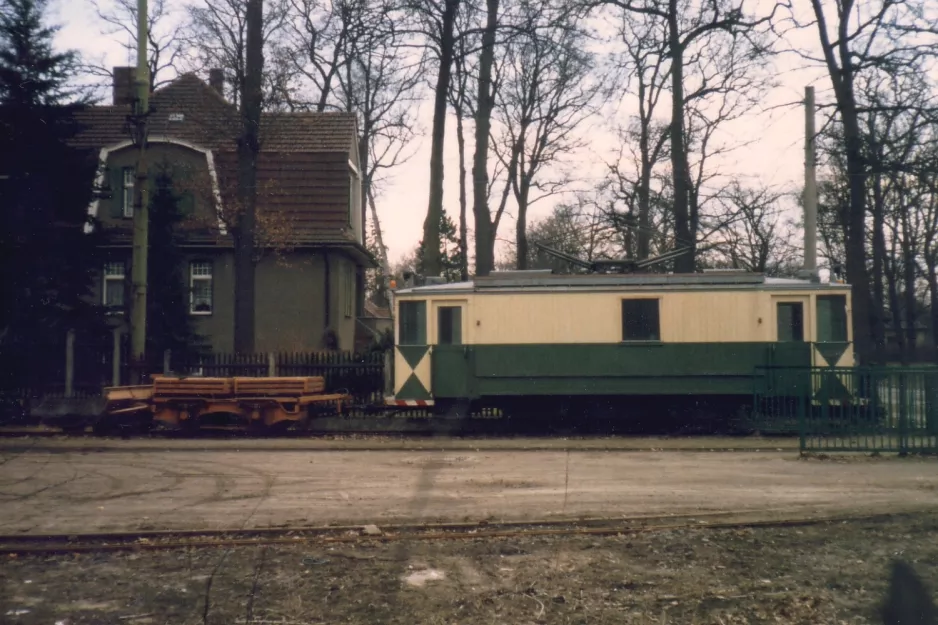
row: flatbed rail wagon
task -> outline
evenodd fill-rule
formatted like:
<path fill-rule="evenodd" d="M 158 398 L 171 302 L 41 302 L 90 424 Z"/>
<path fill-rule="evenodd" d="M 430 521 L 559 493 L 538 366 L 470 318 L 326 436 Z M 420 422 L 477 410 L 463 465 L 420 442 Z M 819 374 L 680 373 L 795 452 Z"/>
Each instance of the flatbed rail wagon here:
<path fill-rule="evenodd" d="M 206 417 L 213 415 L 229 415 L 250 426 L 273 427 L 279 425 L 305 425 L 316 408 L 334 407 L 340 413 L 343 403 L 351 402 L 351 396 L 345 393 L 326 393 L 324 377 L 187 377 L 155 376 L 151 385 L 110 387 L 104 389 L 106 401 L 105 418 L 112 422 L 135 422 L 152 420 L 153 424 L 172 428 L 197 426 Z"/>

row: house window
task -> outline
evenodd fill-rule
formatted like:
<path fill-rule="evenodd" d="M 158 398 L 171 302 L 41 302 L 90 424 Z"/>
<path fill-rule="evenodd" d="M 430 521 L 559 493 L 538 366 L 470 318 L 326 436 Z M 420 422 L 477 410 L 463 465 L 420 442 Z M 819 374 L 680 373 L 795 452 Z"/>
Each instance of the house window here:
<path fill-rule="evenodd" d="M 348 318 L 352 317 L 355 285 L 353 269 L 351 265 L 344 265 L 344 277 L 343 281 L 344 285 L 344 302 L 343 300 L 344 316 Z"/>
<path fill-rule="evenodd" d="M 212 263 L 208 261 L 195 261 L 190 264 L 190 313 L 194 315 L 211 315 L 213 308 L 212 296 L 213 288 L 213 284 Z"/>
<path fill-rule="evenodd" d="M 818 295 L 817 300 L 817 330 L 819 342 L 844 342 L 848 341 L 847 332 L 846 295 Z"/>
<path fill-rule="evenodd" d="M 116 309 L 125 307 L 125 285 L 126 275 L 125 264 L 122 262 L 107 262 L 104 267 L 103 277 L 102 300 L 104 306 L 108 308 Z"/>
<path fill-rule="evenodd" d="M 777 304 L 777 330 L 779 342 L 800 342 L 804 340 L 803 305 L 799 302 L 781 302 Z"/>
<path fill-rule="evenodd" d="M 132 218 L 134 213 L 134 193 L 135 171 L 134 167 L 125 167 L 123 168 L 122 204 L 122 215 L 126 218 Z"/>
<path fill-rule="evenodd" d="M 455 306 L 447 306 L 438 308 L 438 345 L 461 345 L 461 331 L 462 327 L 461 316 L 461 307 Z"/>
<path fill-rule="evenodd" d="M 398 344 L 403 345 L 426 345 L 426 301 L 401 301 L 399 307 L 399 329 Z"/>
<path fill-rule="evenodd" d="M 622 304 L 622 324 L 624 341 L 660 341 L 659 299 L 623 299 Z"/>

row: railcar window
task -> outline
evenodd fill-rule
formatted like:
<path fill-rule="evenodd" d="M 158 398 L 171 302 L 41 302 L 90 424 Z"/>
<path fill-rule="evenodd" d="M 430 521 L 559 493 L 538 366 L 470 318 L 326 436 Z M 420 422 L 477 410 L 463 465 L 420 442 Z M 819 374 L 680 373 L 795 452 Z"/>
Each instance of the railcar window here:
<path fill-rule="evenodd" d="M 783 342 L 799 342 L 804 340 L 803 313 L 803 307 L 801 302 L 779 302 L 777 306 L 778 341 Z"/>
<path fill-rule="evenodd" d="M 399 329 L 398 344 L 403 345 L 426 345 L 426 301 L 401 301 L 399 311 Z"/>
<path fill-rule="evenodd" d="M 623 341 L 660 340 L 659 299 L 624 299 L 622 303 L 622 313 Z"/>
<path fill-rule="evenodd" d="M 448 306 L 438 308 L 438 344 L 443 345 L 461 345 L 461 308 L 457 306 Z"/>
<path fill-rule="evenodd" d="M 818 295 L 817 300 L 817 329 L 819 342 L 844 342 L 848 341 L 847 334 L 846 295 Z"/>

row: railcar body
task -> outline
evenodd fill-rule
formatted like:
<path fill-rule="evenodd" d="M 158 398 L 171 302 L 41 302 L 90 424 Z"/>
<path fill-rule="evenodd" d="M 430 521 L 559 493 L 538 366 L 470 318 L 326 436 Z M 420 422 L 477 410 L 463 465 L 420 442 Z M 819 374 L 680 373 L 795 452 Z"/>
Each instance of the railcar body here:
<path fill-rule="evenodd" d="M 690 398 L 725 397 L 751 399 L 755 374 L 760 367 L 853 366 L 850 288 L 844 284 L 773 278 L 751 273 L 554 275 L 513 272 L 463 282 L 402 288 L 394 292 L 395 327 L 394 392 L 388 403 L 399 406 L 447 406 L 455 402 L 474 402 L 510 408 L 559 400 L 624 399 L 675 397 Z"/>

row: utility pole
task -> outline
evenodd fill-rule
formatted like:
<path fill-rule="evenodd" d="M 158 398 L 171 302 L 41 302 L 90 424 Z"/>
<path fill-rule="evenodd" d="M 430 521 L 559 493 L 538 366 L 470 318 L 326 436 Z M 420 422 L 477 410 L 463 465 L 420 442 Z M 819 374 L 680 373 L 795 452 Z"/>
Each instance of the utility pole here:
<path fill-rule="evenodd" d="M 147 295 L 149 203 L 147 190 L 148 172 L 146 153 L 147 143 L 150 86 L 147 47 L 148 37 L 148 15 L 147 0 L 137 0 L 137 27 L 136 108 L 134 112 L 133 137 L 138 149 L 138 154 L 135 172 L 134 197 L 132 265 L 132 286 L 133 292 L 131 316 L 131 361 L 134 366 L 133 382 L 138 383 L 142 381 L 146 359 Z"/>
<path fill-rule="evenodd" d="M 817 186 L 816 182 L 815 123 L 815 95 L 813 86 L 805 86 L 805 174 L 803 202 L 804 206 L 804 260 L 803 273 L 807 279 L 818 280 L 816 243 L 817 239 Z"/>

